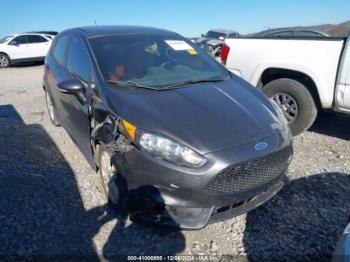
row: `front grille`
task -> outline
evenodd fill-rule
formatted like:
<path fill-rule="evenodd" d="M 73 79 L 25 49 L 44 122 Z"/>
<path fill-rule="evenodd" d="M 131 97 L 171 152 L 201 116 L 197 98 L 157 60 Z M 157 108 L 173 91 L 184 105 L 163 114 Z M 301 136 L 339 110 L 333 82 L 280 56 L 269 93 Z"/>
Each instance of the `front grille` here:
<path fill-rule="evenodd" d="M 236 193 L 246 191 L 269 182 L 280 175 L 288 166 L 290 158 L 293 152 L 292 146 L 290 146 L 283 149 L 265 156 L 243 162 L 237 165 L 233 165 L 225 169 L 221 172 L 205 187 L 205 191 L 211 193 Z"/>

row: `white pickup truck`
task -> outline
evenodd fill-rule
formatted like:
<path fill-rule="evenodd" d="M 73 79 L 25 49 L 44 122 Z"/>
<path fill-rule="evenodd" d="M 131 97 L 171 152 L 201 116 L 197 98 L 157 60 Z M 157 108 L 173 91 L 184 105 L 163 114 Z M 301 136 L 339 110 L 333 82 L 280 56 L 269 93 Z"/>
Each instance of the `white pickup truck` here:
<path fill-rule="evenodd" d="M 332 110 L 350 114 L 350 34 L 347 39 L 342 38 L 244 38 L 226 39 L 221 56 L 222 63 L 231 71 L 257 87 L 262 89 L 263 93 L 277 102 L 283 110 L 293 134 L 296 135 L 309 128 L 313 123 L 319 110 Z"/>

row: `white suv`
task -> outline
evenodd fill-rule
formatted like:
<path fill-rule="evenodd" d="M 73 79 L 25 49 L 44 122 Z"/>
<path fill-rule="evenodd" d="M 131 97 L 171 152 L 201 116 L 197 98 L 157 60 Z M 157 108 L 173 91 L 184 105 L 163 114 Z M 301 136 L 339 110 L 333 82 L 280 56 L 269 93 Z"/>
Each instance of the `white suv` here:
<path fill-rule="evenodd" d="M 8 67 L 12 64 L 20 62 L 39 61 L 43 61 L 51 45 L 52 40 L 44 34 L 27 33 L 25 34 L 17 34 L 6 37 L 0 40 L 0 68 Z"/>

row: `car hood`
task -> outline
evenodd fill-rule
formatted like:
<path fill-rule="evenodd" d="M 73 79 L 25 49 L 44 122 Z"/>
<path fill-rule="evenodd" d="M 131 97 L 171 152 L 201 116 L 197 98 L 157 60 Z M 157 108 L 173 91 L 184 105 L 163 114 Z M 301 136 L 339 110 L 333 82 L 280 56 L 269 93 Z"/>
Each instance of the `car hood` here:
<path fill-rule="evenodd" d="M 146 129 L 166 136 L 191 147 L 203 154 L 244 143 L 271 135 L 281 131 L 284 125 L 279 120 L 273 107 L 267 98 L 259 91 L 243 80 L 234 75 L 233 79 L 214 83 L 204 83 L 190 85 L 175 89 L 159 91 L 140 89 L 134 90 L 122 87 L 111 86 L 106 88 L 104 96 L 110 109 L 117 115 L 132 123 L 140 129 Z"/>
<path fill-rule="evenodd" d="M 214 46 L 217 45 L 222 44 L 225 42 L 223 41 L 218 39 L 212 38 L 201 38 L 197 39 L 196 43 L 201 44 L 205 44 Z"/>

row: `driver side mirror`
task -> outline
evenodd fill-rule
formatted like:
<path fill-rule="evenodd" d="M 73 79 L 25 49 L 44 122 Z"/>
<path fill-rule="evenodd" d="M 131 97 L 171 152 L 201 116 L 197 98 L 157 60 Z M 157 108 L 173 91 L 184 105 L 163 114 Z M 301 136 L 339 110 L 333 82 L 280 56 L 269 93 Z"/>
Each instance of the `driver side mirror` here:
<path fill-rule="evenodd" d="M 81 81 L 77 79 L 68 79 L 70 80 L 65 80 L 60 82 L 57 84 L 59 91 L 65 94 L 70 94 L 77 95 L 78 98 L 82 104 L 85 104 L 87 100 L 86 101 L 85 92 L 85 87 Z"/>
<path fill-rule="evenodd" d="M 60 92 L 68 94 L 77 94 L 83 92 L 85 88 L 81 81 L 80 81 L 76 79 L 68 79 L 70 80 L 65 80 L 58 83 L 58 87 L 60 91 Z"/>

